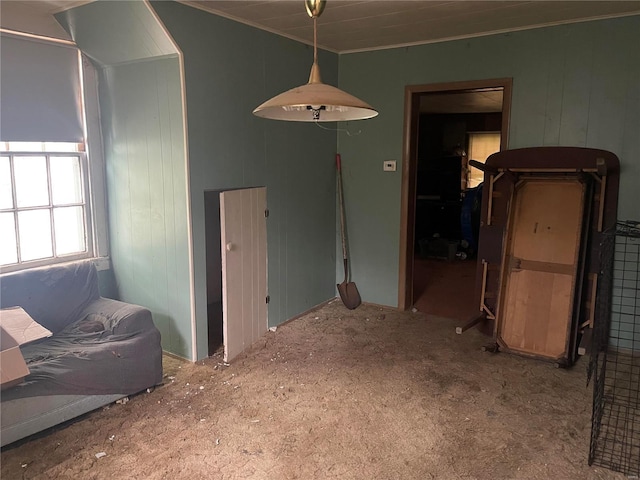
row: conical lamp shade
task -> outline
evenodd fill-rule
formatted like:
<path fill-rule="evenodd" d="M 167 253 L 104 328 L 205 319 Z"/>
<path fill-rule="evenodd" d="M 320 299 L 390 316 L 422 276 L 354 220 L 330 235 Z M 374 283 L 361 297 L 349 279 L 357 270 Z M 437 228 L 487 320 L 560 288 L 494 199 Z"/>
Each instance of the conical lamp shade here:
<path fill-rule="evenodd" d="M 270 119 L 289 121 L 308 122 L 324 122 L 343 121 L 367 119 L 377 116 L 378 112 L 365 102 L 335 87 L 322 83 L 318 66 L 315 62 L 312 67 L 309 83 L 292 89 L 280 94 L 265 102 L 252 112 L 257 116 Z"/>

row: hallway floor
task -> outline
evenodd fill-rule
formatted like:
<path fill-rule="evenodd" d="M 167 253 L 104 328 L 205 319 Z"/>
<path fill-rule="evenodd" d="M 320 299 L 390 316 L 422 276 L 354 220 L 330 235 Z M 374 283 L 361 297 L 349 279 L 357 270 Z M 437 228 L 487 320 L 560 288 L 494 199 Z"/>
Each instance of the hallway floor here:
<path fill-rule="evenodd" d="M 421 258 L 417 257 L 414 261 L 414 306 L 421 312 L 456 320 L 458 325 L 465 322 L 477 314 L 479 309 L 475 301 L 476 259 L 451 261 Z"/>

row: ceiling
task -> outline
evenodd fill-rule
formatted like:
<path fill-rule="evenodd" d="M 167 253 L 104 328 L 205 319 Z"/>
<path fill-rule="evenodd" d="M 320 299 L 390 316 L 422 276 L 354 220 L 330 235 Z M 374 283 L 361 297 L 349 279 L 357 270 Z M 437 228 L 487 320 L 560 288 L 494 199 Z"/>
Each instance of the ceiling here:
<path fill-rule="evenodd" d="M 318 46 L 338 54 L 435 42 L 593 19 L 640 14 L 640 0 L 626 1 L 560 1 L 538 0 L 533 1 L 421 0 L 328 0 L 324 11 L 318 20 Z M 306 13 L 303 0 L 178 0 L 182 3 L 309 44 L 313 43 L 313 23 Z M 0 23 L 6 28 L 69 39 L 68 35 L 53 18 L 53 14 L 92 1 L 88 0 L 0 0 Z"/>
<path fill-rule="evenodd" d="M 425 0 L 328 0 L 324 11 L 318 20 L 318 47 L 337 53 L 348 53 L 430 43 L 588 20 L 640 14 L 640 0 L 626 1 L 561 1 L 539 0 L 529 1 Z M 182 3 L 308 44 L 313 44 L 313 23 L 305 11 L 304 0 L 177 0 Z M 0 0 L 0 22 L 5 28 L 61 38 L 71 39 L 54 18 L 53 14 L 87 3 L 93 0 Z M 420 111 L 434 113 L 461 113 L 501 111 L 502 91 L 490 92 L 471 92 L 451 94 L 425 95 L 421 97 Z"/>
<path fill-rule="evenodd" d="M 490 34 L 593 19 L 640 14 L 640 1 L 498 1 L 376 0 L 362 1 L 350 0 L 328 0 L 324 11 L 318 20 L 318 47 L 338 53 L 346 53 L 428 43 Z M 313 42 L 313 25 L 311 19 L 307 16 L 303 0 L 267 0 L 259 1 L 237 0 L 181 0 L 186 4 L 256 27 L 309 44 Z"/>

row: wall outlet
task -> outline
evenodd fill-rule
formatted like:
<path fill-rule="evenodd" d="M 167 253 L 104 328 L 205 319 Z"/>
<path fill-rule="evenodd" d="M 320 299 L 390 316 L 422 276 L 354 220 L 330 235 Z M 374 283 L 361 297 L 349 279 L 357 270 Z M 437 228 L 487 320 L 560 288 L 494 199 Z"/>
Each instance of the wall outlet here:
<path fill-rule="evenodd" d="M 383 162 L 383 171 L 388 171 L 395 172 L 396 170 L 396 161 L 394 160 L 388 160 Z"/>

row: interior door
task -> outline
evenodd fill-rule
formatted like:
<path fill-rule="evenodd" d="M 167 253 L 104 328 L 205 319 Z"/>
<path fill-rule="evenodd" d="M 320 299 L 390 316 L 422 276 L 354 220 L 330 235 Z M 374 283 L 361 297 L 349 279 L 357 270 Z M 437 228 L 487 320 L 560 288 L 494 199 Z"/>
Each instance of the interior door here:
<path fill-rule="evenodd" d="M 222 257 L 223 330 L 224 344 L 224 361 L 229 362 L 253 344 L 268 328 L 266 299 L 267 295 L 267 259 L 266 236 L 266 187 L 226 191 L 220 194 L 221 247 Z"/>
<path fill-rule="evenodd" d="M 560 359 L 567 356 L 572 322 L 574 296 L 580 249 L 585 191 L 585 185 L 576 178 L 558 180 L 523 180 L 517 184 L 514 193 L 511 221 L 503 264 L 504 272 L 503 292 L 501 306 L 497 316 L 497 340 L 501 347 L 518 352 L 555 359 Z"/>

